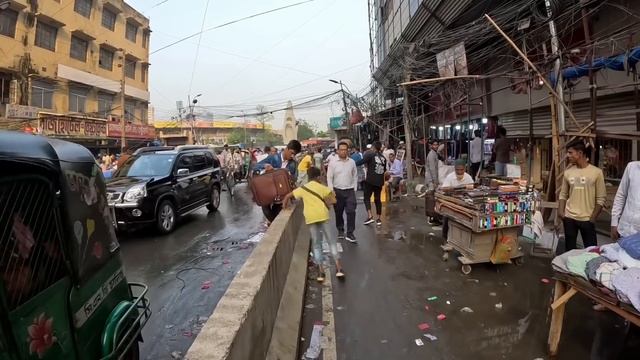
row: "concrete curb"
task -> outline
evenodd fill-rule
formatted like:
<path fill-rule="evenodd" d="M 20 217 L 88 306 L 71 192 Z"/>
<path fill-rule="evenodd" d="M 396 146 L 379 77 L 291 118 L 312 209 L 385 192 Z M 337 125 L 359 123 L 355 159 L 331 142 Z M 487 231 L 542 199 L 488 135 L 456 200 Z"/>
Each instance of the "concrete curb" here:
<path fill-rule="evenodd" d="M 302 205 L 294 208 L 283 210 L 269 228 L 261 242 L 256 247 L 236 276 L 187 353 L 185 359 L 193 360 L 252 359 L 265 359 L 270 344 L 274 326 L 288 274 L 296 243 L 302 231 L 307 231 L 302 212 Z"/>

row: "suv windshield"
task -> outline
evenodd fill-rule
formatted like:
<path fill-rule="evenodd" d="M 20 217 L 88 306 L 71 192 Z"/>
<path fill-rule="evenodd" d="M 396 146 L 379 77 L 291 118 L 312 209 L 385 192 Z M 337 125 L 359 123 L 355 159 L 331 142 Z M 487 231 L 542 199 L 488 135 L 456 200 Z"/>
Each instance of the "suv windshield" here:
<path fill-rule="evenodd" d="M 119 168 L 114 177 L 156 177 L 167 176 L 171 172 L 175 158 L 175 154 L 145 154 L 128 159 L 121 168 Z"/>

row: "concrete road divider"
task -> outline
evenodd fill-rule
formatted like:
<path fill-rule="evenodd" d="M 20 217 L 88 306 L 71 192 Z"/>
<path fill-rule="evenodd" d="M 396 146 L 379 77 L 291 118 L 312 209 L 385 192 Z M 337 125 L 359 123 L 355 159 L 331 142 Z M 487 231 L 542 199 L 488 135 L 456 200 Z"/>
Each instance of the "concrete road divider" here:
<path fill-rule="evenodd" d="M 307 246 L 305 251 L 296 251 L 297 257 L 308 257 L 309 231 L 305 224 L 301 205 L 294 208 L 284 210 L 270 226 L 261 242 L 257 245 L 234 279 L 187 353 L 184 359 L 195 360 L 227 360 L 265 359 L 270 345 L 278 313 L 286 283 L 288 288 L 291 280 L 287 281 L 296 244 L 301 241 Z M 296 296 L 303 297 L 304 286 L 298 284 Z M 288 310 L 302 312 L 302 301 L 296 301 L 300 308 Z M 291 324 L 288 328 L 299 329 L 299 324 Z M 294 261 L 298 264 L 303 263 L 306 275 L 306 261 Z M 291 334 L 297 343 L 298 334 Z M 290 358 L 294 359 L 297 354 L 293 353 Z M 291 291 L 287 291 L 287 296 L 291 296 Z"/>

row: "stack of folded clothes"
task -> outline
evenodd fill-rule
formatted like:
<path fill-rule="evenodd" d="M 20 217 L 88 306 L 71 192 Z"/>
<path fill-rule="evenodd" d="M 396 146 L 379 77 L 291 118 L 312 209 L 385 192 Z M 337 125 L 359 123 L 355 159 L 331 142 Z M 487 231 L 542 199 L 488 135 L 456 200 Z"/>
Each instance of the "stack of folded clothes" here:
<path fill-rule="evenodd" d="M 640 311 L 640 233 L 620 239 L 617 243 L 583 249 L 572 250 L 554 258 L 551 265 L 555 271 L 579 277 L 589 281 L 604 293 L 621 301 L 632 305 L 636 310 Z"/>

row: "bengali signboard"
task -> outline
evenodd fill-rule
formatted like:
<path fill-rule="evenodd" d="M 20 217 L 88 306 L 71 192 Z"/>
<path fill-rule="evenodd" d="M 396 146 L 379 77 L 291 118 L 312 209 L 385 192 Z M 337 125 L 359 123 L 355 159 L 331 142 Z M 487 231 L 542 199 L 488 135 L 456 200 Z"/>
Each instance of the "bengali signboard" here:
<path fill-rule="evenodd" d="M 347 129 L 346 119 L 344 115 L 342 116 L 330 117 L 330 128 L 333 130 L 340 130 Z"/>
<path fill-rule="evenodd" d="M 12 104 L 7 104 L 6 106 L 5 113 L 7 118 L 26 119 L 36 119 L 40 110 L 39 108 L 35 107 L 22 105 Z"/>
<path fill-rule="evenodd" d="M 133 124 L 127 124 L 125 128 L 125 134 L 126 138 L 131 139 L 152 139 L 156 138 L 155 129 L 153 126 Z M 122 127 L 120 123 L 114 122 L 110 122 L 108 125 L 108 136 L 112 138 L 120 138 L 122 134 Z"/>
<path fill-rule="evenodd" d="M 106 121 L 73 118 L 66 116 L 46 116 L 39 119 L 40 126 L 39 126 L 43 135 L 58 137 L 94 138 L 106 138 L 107 134 L 107 125 Z"/>

